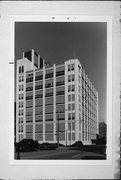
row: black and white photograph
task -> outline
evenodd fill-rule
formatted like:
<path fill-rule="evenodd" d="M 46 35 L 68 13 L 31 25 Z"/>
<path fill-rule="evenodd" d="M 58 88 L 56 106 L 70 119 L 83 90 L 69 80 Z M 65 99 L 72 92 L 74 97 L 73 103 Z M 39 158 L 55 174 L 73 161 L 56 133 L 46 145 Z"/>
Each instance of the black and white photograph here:
<path fill-rule="evenodd" d="M 1 1 L 0 6 L 0 58 L 1 62 L 0 69 L 0 92 L 1 96 L 0 103 L 0 177 L 2 179 L 87 179 L 118 179 L 120 168 L 120 94 L 120 6 L 118 2 L 98 1 L 37 1 Z"/>
<path fill-rule="evenodd" d="M 15 86 L 14 109 L 14 158 L 18 160 L 52 160 L 106 160 L 107 135 L 106 102 L 107 65 L 107 22 L 15 22 L 15 64 Z"/>

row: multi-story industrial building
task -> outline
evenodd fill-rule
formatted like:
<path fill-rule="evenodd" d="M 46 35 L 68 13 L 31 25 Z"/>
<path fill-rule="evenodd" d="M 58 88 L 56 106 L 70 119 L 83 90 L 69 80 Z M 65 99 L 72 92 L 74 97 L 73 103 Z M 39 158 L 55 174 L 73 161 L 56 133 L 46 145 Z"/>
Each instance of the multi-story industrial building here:
<path fill-rule="evenodd" d="M 28 138 L 36 140 L 40 142 L 56 142 L 59 138 L 59 142 L 65 145 L 69 145 L 77 141 L 81 141 L 85 144 L 91 144 L 91 139 L 96 139 L 96 134 L 98 134 L 98 94 L 82 67 L 78 59 L 71 59 L 66 61 L 62 64 L 49 66 L 44 59 L 43 59 L 33 50 L 23 53 L 23 59 L 17 60 L 16 71 L 16 141 L 18 142 L 24 138 Z"/>

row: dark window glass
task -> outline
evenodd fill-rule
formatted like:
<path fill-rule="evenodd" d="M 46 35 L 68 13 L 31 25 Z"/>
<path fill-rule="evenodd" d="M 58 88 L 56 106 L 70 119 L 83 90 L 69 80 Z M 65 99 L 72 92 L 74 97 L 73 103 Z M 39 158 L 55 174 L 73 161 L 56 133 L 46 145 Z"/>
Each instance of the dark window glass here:
<path fill-rule="evenodd" d="M 36 81 L 41 80 L 43 79 L 43 75 L 39 75 L 41 76 L 36 76 L 35 79 Z"/>
<path fill-rule="evenodd" d="M 21 67 L 19 67 L 19 75 L 21 72 Z"/>
<path fill-rule="evenodd" d="M 56 76 L 61 76 L 65 74 L 64 70 L 62 71 L 60 71 L 56 72 Z"/>

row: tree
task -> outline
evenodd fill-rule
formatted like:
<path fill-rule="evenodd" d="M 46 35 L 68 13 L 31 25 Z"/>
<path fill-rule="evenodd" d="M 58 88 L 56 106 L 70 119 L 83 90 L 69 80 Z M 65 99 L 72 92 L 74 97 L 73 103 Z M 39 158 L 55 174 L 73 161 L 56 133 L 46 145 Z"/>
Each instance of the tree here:
<path fill-rule="evenodd" d="M 107 126 L 105 122 L 100 122 L 99 125 L 99 137 L 102 138 L 104 137 L 105 139 L 107 136 Z"/>

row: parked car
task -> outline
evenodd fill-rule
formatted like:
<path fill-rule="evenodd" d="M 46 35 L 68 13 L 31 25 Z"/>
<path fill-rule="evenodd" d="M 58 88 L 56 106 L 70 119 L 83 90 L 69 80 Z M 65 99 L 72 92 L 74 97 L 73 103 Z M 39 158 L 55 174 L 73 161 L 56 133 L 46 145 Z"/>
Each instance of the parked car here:
<path fill-rule="evenodd" d="M 40 144 L 40 150 L 53 150 L 57 148 L 57 144 L 55 143 L 50 143 L 47 142 Z"/>
<path fill-rule="evenodd" d="M 70 146 L 72 147 L 83 147 L 83 145 L 82 141 L 77 141 Z"/>
<path fill-rule="evenodd" d="M 24 139 L 20 141 L 21 142 L 16 143 L 16 151 L 24 151 L 22 152 L 27 151 L 37 151 L 39 149 L 39 145 L 38 141 L 31 139 Z"/>

